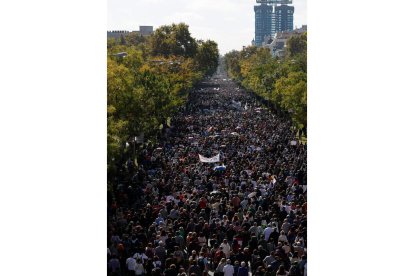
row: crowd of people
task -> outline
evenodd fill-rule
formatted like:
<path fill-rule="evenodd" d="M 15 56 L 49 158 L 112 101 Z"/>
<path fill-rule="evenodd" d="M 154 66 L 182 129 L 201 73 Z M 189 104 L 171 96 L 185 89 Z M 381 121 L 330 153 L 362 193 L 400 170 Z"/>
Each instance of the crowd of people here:
<path fill-rule="evenodd" d="M 108 195 L 108 275 L 131 275 L 202 276 L 207 275 L 246 276 L 251 275 L 302 276 L 307 274 L 307 203 L 306 190 L 307 152 L 306 145 L 297 140 L 288 117 L 277 115 L 259 102 L 255 97 L 237 86 L 233 81 L 226 80 L 224 75 L 217 75 L 203 83 L 189 95 L 188 102 L 181 112 L 173 118 L 171 125 L 155 145 L 146 145 L 141 151 L 138 165 L 130 159 L 119 172 Z M 212 157 L 218 157 L 214 162 L 205 160 Z"/>

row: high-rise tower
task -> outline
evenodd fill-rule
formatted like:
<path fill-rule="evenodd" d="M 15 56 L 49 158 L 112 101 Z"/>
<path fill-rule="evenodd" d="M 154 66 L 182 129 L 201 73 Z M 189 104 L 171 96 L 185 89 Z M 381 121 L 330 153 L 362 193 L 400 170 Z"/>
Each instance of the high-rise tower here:
<path fill-rule="evenodd" d="M 293 21 L 294 7 L 292 6 L 285 5 L 275 6 L 275 12 L 274 10 L 275 18 L 275 31 L 278 32 L 289 31 L 293 31 Z"/>
<path fill-rule="evenodd" d="M 259 5 L 254 6 L 255 16 L 255 46 L 261 46 L 264 41 L 265 37 L 273 37 L 278 32 L 289 31 L 293 31 L 293 20 L 294 6 L 288 6 L 288 4 L 292 4 L 292 0 L 255 0 Z"/>
<path fill-rule="evenodd" d="M 260 4 L 262 5 L 254 6 L 255 16 L 255 45 L 257 46 L 261 46 L 265 36 L 271 36 L 272 34 L 272 23 L 273 11 L 273 7 L 266 4 Z"/>

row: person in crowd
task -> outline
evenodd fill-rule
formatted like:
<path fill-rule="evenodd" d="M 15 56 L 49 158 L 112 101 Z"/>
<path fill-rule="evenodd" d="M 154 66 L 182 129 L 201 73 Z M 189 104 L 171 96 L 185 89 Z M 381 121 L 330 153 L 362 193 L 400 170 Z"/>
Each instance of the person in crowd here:
<path fill-rule="evenodd" d="M 226 258 L 229 258 L 231 249 L 230 245 L 228 243 L 227 239 L 224 239 L 222 243 L 220 245 L 220 249 L 221 247 L 224 254 L 225 254 Z"/>
<path fill-rule="evenodd" d="M 282 266 L 279 266 L 279 268 L 276 273 L 276 276 L 287 276 L 287 272 L 284 267 L 284 265 L 280 265 Z"/>
<path fill-rule="evenodd" d="M 135 264 L 134 271 L 134 275 L 144 275 L 145 273 L 144 265 L 143 264 L 141 259 L 137 259 L 136 263 Z"/>
<path fill-rule="evenodd" d="M 202 268 L 199 267 L 196 260 L 192 260 L 191 263 L 191 265 L 188 271 L 188 274 L 191 275 L 193 274 L 197 276 L 201 276 L 202 274 Z"/>
<path fill-rule="evenodd" d="M 263 259 L 263 262 L 266 266 L 267 267 L 271 265 L 273 261 L 274 263 L 275 259 L 276 261 L 275 254 L 276 253 L 272 252 L 270 254 Z"/>
<path fill-rule="evenodd" d="M 108 263 L 108 269 L 109 275 L 113 276 L 120 275 L 121 273 L 120 268 L 120 263 L 119 259 L 116 255 L 112 255 L 111 258 Z"/>
<path fill-rule="evenodd" d="M 206 275 L 213 272 L 217 275 L 236 276 L 248 276 L 249 272 L 258 275 L 281 275 L 296 273 L 296 268 L 302 276 L 306 270 L 307 234 L 307 195 L 306 191 L 307 149 L 306 143 L 290 143 L 297 140 L 292 123 L 287 115 L 268 106 L 231 82 L 212 77 L 204 87 L 199 87 L 188 93 L 187 103 L 175 114 L 167 131 L 150 143 L 141 144 L 136 151 L 137 162 L 133 162 L 134 158 L 128 151 L 116 171 L 107 178 L 110 184 L 107 235 L 108 275 Z M 213 157 L 220 161 L 209 163 Z"/>
<path fill-rule="evenodd" d="M 165 276 L 177 276 L 178 270 L 177 272 L 176 266 L 175 264 L 171 264 L 168 269 L 165 270 L 164 275 Z"/>
<path fill-rule="evenodd" d="M 130 276 L 134 276 L 135 275 L 135 271 L 136 259 L 131 256 L 128 259 L 127 257 L 126 264 L 128 273 L 126 273 Z"/>
<path fill-rule="evenodd" d="M 240 264 L 237 260 L 236 262 L 235 260 L 233 268 L 234 272 L 233 271 L 233 276 L 237 276 L 239 268 L 240 268 Z"/>
<path fill-rule="evenodd" d="M 222 258 L 219 263 L 214 273 L 215 276 L 223 276 L 224 274 L 224 268 L 226 264 L 226 259 L 224 258 Z"/>
<path fill-rule="evenodd" d="M 246 268 L 246 264 L 243 260 L 243 262 L 241 262 L 241 266 L 238 270 L 237 276 L 247 276 L 249 275 L 249 271 L 247 267 Z"/>
<path fill-rule="evenodd" d="M 226 264 L 223 269 L 224 275 L 225 276 L 233 276 L 234 272 L 234 268 L 232 264 L 231 265 L 231 260 L 229 259 L 228 258 Z"/>

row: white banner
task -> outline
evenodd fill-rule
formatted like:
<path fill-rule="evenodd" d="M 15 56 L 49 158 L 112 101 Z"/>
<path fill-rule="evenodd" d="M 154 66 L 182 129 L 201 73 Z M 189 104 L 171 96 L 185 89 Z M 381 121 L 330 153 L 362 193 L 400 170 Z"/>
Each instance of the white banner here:
<path fill-rule="evenodd" d="M 205 157 L 199 154 L 199 156 L 200 162 L 207 163 L 212 163 L 219 162 L 220 160 L 220 154 L 217 154 L 217 155 L 210 158 Z"/>
<path fill-rule="evenodd" d="M 241 110 L 242 108 L 242 104 L 241 102 L 237 102 L 233 100 L 232 101 L 230 105 L 232 107 L 238 110 Z"/>
<path fill-rule="evenodd" d="M 241 102 L 237 102 L 233 100 L 232 101 L 232 105 L 236 106 L 237 107 L 241 107 L 242 103 Z"/>

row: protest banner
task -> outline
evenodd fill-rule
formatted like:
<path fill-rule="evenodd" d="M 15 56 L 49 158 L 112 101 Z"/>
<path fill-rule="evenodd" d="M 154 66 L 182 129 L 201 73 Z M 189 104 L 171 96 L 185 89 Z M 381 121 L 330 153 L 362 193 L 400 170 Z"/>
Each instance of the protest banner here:
<path fill-rule="evenodd" d="M 199 156 L 200 162 L 207 163 L 215 163 L 220 161 L 220 154 L 218 154 L 212 157 L 208 158 L 203 156 L 199 154 Z"/>

